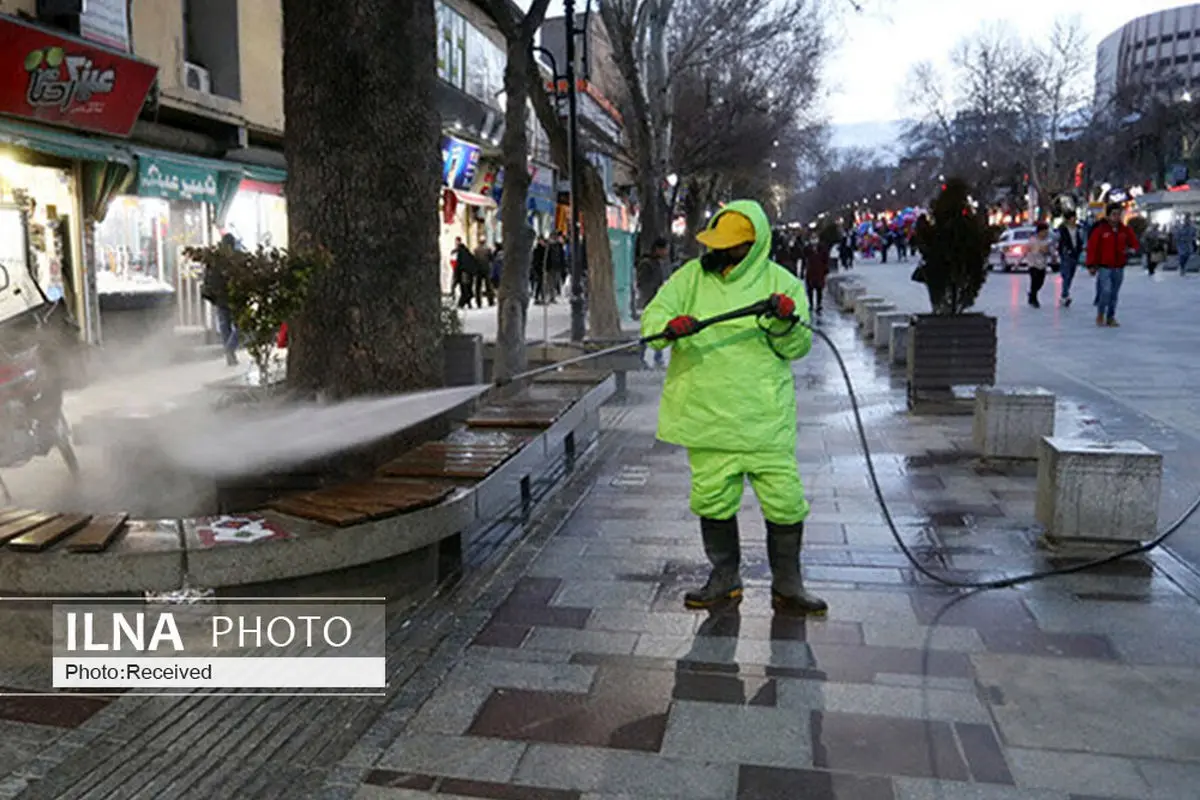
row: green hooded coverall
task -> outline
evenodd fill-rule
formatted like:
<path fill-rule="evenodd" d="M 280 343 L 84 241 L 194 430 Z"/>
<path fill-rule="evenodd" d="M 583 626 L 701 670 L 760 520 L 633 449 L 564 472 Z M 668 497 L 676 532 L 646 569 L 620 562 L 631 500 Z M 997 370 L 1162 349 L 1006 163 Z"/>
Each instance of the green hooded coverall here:
<path fill-rule="evenodd" d="M 791 362 L 810 353 L 813 335 L 807 327 L 775 319 L 761 324 L 780 336 L 768 336 L 754 317 L 716 324 L 690 337 L 651 343 L 655 348 L 673 347 L 661 402 L 657 436 L 660 440 L 687 448 L 692 475 L 690 507 L 701 518 L 725 520 L 735 517 L 742 502 L 744 479 L 748 477 L 768 521 L 782 525 L 800 524 L 809 512 L 795 454 L 797 435 L 796 395 Z M 778 292 L 794 300 L 798 318 L 808 324 L 810 317 L 803 286 L 795 276 L 769 260 L 771 230 L 765 212 L 756 201 L 730 202 L 711 220 L 710 229 L 726 212 L 738 212 L 751 220 L 756 240 L 746 258 L 724 274 L 706 272 L 698 259 L 686 263 L 671 276 L 644 311 L 640 327 L 643 335 L 659 334 L 673 318 L 684 315 L 702 319 L 759 302 Z"/>

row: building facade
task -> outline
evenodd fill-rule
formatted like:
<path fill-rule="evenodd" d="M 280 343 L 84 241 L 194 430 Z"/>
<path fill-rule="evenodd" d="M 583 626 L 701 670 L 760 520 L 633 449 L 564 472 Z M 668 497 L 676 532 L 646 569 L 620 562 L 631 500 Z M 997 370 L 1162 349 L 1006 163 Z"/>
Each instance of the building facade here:
<path fill-rule="evenodd" d="M 1179 97 L 1200 91 L 1200 4 L 1192 4 L 1145 15 L 1132 20 L 1102 40 L 1097 49 L 1096 84 L 1097 99 L 1103 104 L 1111 103 L 1118 96 L 1120 87 L 1131 86 L 1147 87 L 1169 98 L 1173 92 Z"/>
<path fill-rule="evenodd" d="M 244 247 L 288 244 L 284 155 L 283 40 L 281 2 L 269 0 L 0 0 L 0 211 L 0 266 L 15 276 L 30 270 L 38 277 L 28 292 L 0 292 L 0 320 L 29 310 L 42 288 L 50 299 L 62 299 L 81 329 L 81 339 L 92 345 L 144 344 L 156 334 L 215 328 L 213 310 L 200 297 L 201 274 L 182 251 L 232 234 Z M 434 99 L 443 121 L 444 186 L 439 212 L 443 234 L 442 280 L 449 291 L 453 240 L 498 242 L 502 234 L 496 212 L 503 185 L 498 156 L 504 121 L 504 42 L 494 22 L 469 0 L 437 0 L 439 85 Z M 528 198 L 531 225 L 547 229 L 556 213 L 555 183 L 544 132 L 531 123 L 533 185 Z"/>
<path fill-rule="evenodd" d="M 91 0 L 87 1 L 0 0 L 0 187 L 0 211 L 14 231 L 23 229 L 29 246 L 23 248 L 7 238 L 3 257 L 8 273 L 20 273 L 22 261 L 29 261 L 48 298 L 61 300 L 78 323 L 83 340 L 94 345 L 144 344 L 149 337 L 176 329 L 213 328 L 212 311 L 200 297 L 200 272 L 183 255 L 185 247 L 209 244 L 228 231 L 250 247 L 262 243 L 287 244 L 284 186 L 281 17 L 277 5 L 226 0 Z M 4 316 L 15 310 L 12 296 L 5 296 Z"/>

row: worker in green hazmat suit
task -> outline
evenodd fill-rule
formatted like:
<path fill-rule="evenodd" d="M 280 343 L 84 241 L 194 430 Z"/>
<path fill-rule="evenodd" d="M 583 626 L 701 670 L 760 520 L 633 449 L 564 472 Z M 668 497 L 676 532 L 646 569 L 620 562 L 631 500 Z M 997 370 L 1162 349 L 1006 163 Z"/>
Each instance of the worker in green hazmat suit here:
<path fill-rule="evenodd" d="M 766 214 L 756 201 L 737 201 L 724 206 L 698 238 L 709 252 L 677 269 L 642 313 L 642 335 L 667 334 L 651 346 L 672 348 L 660 410 L 657 438 L 687 448 L 692 478 L 690 508 L 700 519 L 703 544 L 713 569 L 705 586 L 685 595 L 685 606 L 704 610 L 742 599 L 737 514 L 748 477 L 765 515 L 772 582 L 772 606 L 779 613 L 801 615 L 825 613 L 827 603 L 804 590 L 800 564 L 803 523 L 809 511 L 796 459 L 797 416 L 792 361 L 807 355 L 813 342 L 804 287 L 787 269 L 770 261 L 771 231 Z M 772 314 L 720 323 L 696 332 L 698 320 L 769 299 Z"/>

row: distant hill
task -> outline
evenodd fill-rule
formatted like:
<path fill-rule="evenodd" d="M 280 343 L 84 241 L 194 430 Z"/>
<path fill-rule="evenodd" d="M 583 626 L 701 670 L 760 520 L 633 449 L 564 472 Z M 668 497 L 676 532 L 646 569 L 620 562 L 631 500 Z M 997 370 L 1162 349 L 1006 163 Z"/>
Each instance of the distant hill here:
<path fill-rule="evenodd" d="M 893 120 L 831 125 L 832 146 L 839 149 L 859 147 L 876 151 L 883 160 L 891 161 L 898 157 L 898 139 L 908 121 L 904 120 Z"/>

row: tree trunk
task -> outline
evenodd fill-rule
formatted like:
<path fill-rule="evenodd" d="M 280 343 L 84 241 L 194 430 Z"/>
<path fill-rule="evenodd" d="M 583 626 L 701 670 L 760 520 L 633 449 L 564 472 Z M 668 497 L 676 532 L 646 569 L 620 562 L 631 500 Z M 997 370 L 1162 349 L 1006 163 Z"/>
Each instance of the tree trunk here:
<path fill-rule="evenodd" d="M 357 395 L 397 392 L 442 385 L 443 371 L 440 339 L 437 198 L 440 185 L 439 118 L 431 102 L 437 80 L 433 5 L 415 0 L 358 0 L 331 4 L 322 0 L 283 0 L 284 68 L 289 225 L 293 241 L 308 236 L 331 251 L 334 265 L 313 281 L 310 297 L 300 318 L 290 325 L 289 385 L 334 399 Z"/>
<path fill-rule="evenodd" d="M 616 300 L 614 272 L 611 244 L 608 237 L 607 204 L 603 182 L 594 170 L 586 170 L 582 176 L 580 212 L 586 244 L 587 266 L 587 299 L 588 333 L 591 338 L 602 339 L 618 338 L 621 334 L 621 322 Z"/>
<path fill-rule="evenodd" d="M 527 369 L 526 327 L 529 299 L 529 281 L 532 240 L 526 217 L 526 200 L 529 189 L 527 118 L 528 92 L 527 74 L 530 45 L 523 37 L 508 38 L 505 77 L 506 113 L 505 130 L 502 144 L 505 179 L 501 211 L 503 225 L 504 259 L 498 303 L 497 356 L 494 369 L 496 378 L 508 378 Z"/>

